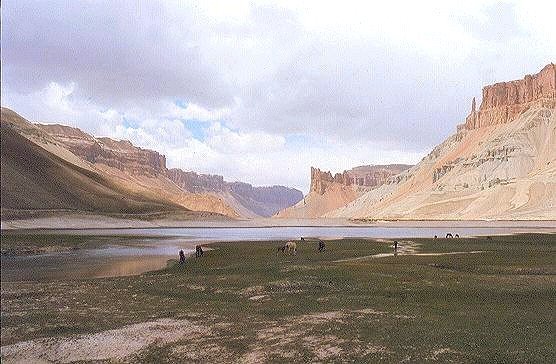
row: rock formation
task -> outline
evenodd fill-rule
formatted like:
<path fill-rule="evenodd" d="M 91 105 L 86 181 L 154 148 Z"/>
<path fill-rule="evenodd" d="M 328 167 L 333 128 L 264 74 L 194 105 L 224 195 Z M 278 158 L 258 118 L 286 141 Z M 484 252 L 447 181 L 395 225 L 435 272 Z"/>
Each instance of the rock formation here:
<path fill-rule="evenodd" d="M 311 177 L 310 192 L 314 192 L 322 195 L 332 183 L 339 184 L 343 186 L 350 186 L 371 189 L 388 182 L 388 179 L 411 167 L 410 165 L 398 164 L 392 164 L 390 165 L 374 165 L 360 166 L 338 173 L 333 176 L 330 171 L 324 172 L 317 168 L 311 167 Z"/>
<path fill-rule="evenodd" d="M 325 192 L 328 186 L 332 183 L 337 183 L 341 185 L 347 186 L 351 185 L 351 180 L 349 176 L 345 170 L 343 173 L 337 173 L 333 176 L 330 171 L 324 172 L 317 168 L 311 167 L 311 177 L 310 192 L 315 192 L 321 195 Z"/>
<path fill-rule="evenodd" d="M 139 148 L 134 146 L 128 141 L 118 141 L 108 138 L 96 138 L 83 132 L 79 129 L 67 126 L 56 124 L 38 124 L 39 128 L 50 134 L 63 143 L 65 147 L 75 154 L 91 163 L 101 163 L 135 175 L 144 175 L 155 176 L 166 171 L 166 161 L 165 156 L 155 151 Z"/>
<path fill-rule="evenodd" d="M 471 112 L 465 123 L 459 126 L 457 132 L 435 148 L 415 166 L 389 179 L 387 183 L 364 194 L 355 200 L 323 216 L 374 219 L 451 219 L 460 220 L 493 219 L 516 220 L 556 220 L 556 139 L 555 64 L 549 64 L 536 75 L 526 76 L 523 80 L 499 83 L 484 88 L 482 104 L 478 110 L 473 100 Z"/>
<path fill-rule="evenodd" d="M 185 190 L 193 193 L 214 192 L 224 192 L 226 189 L 226 183 L 222 175 L 199 174 L 191 171 L 184 171 L 180 169 L 174 168 L 168 170 L 168 176 L 172 181 Z"/>
<path fill-rule="evenodd" d="M 155 151 L 136 147 L 131 142 L 123 140 L 119 141 L 109 138 L 101 137 L 93 137 L 77 128 L 56 124 L 35 124 L 41 129 L 73 153 L 100 168 L 106 166 L 133 176 L 135 180 L 142 177 L 167 179 L 173 183 L 179 190 L 199 196 L 206 196 L 210 201 L 197 198 L 193 199 L 180 197 L 179 201 L 195 211 L 196 205 L 235 217 L 239 216 L 250 217 L 263 216 L 267 217 L 273 215 L 280 210 L 297 203 L 303 197 L 301 191 L 281 186 L 257 187 L 241 182 L 226 182 L 221 175 L 200 174 L 192 171 L 185 171 L 175 168 L 167 169 L 165 156 Z M 168 186 L 158 192 L 171 195 L 169 183 L 158 181 L 159 186 Z M 118 174 L 119 179 L 126 177 Z"/>
<path fill-rule="evenodd" d="M 309 193 L 300 202 L 293 206 L 280 211 L 276 216 L 286 218 L 313 218 L 322 216 L 328 212 L 341 207 L 360 197 L 364 192 L 372 190 L 384 184 L 391 183 L 397 183 L 395 177 L 401 172 L 412 166 L 401 164 L 392 164 L 390 165 L 369 165 L 356 167 L 333 175 L 328 171 L 324 172 L 317 168 L 311 167 L 311 181 Z"/>
<path fill-rule="evenodd" d="M 256 187 L 243 182 L 232 182 L 227 184 L 231 195 L 244 206 L 255 213 L 260 216 L 268 217 L 272 216 L 279 211 L 293 205 L 302 200 L 303 196 L 302 192 L 296 189 L 282 186 L 270 186 Z"/>
<path fill-rule="evenodd" d="M 233 207 L 237 207 L 241 210 L 247 209 L 252 213 L 249 217 L 257 216 L 270 217 L 280 210 L 293 205 L 303 198 L 301 191 L 295 189 L 282 186 L 272 186 L 256 187 L 244 182 L 226 182 L 223 177 L 218 175 L 200 174 L 193 172 L 187 172 L 180 169 L 169 169 L 168 174 L 169 178 L 180 187 L 190 192 L 197 193 L 214 193 L 222 197 Z"/>
<path fill-rule="evenodd" d="M 462 127 L 468 130 L 499 124 L 510 122 L 526 110 L 534 106 L 553 108 L 556 106 L 556 65 L 552 63 L 544 67 L 539 73 L 532 75 L 526 75 L 524 79 L 507 82 L 498 83 L 484 87 L 483 92 L 482 101 L 479 110 L 476 110 L 476 105 L 475 98 L 473 98 L 471 111 Z"/>

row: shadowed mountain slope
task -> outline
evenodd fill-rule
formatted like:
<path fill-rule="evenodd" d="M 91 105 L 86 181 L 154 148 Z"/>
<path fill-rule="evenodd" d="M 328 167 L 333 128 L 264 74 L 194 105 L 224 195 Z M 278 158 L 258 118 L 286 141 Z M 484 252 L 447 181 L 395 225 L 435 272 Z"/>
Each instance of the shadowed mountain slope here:
<path fill-rule="evenodd" d="M 69 210 L 90 211 L 108 213 L 122 213 L 126 214 L 184 210 L 184 208 L 172 203 L 154 200 L 144 196 L 131 194 L 100 174 L 69 162 L 42 148 L 19 134 L 6 123 L 1 122 L 1 191 L 2 209 L 17 210 Z"/>

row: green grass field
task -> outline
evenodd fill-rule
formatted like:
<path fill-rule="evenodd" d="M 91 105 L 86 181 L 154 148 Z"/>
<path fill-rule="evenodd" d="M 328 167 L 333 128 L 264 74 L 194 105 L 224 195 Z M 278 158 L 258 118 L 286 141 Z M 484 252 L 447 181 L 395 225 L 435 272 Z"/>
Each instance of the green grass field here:
<path fill-rule="evenodd" d="M 459 252 L 451 255 L 400 255 L 393 257 L 353 259 L 392 251 L 390 242 L 355 239 L 327 241 L 326 253 L 318 253 L 314 242 L 299 243 L 297 256 L 277 253 L 276 249 L 282 242 L 215 243 L 200 259 L 191 258 L 183 266 L 172 260 L 166 269 L 139 276 L 37 283 L 2 283 L 2 345 L 43 337 L 65 337 L 75 334 L 93 333 L 163 318 L 186 321 L 203 330 L 197 333 L 150 344 L 123 361 L 175 362 L 180 361 L 220 362 L 241 361 L 251 362 L 272 361 L 305 362 L 317 361 L 392 362 L 480 362 L 489 363 L 534 362 L 556 362 L 556 235 L 529 234 L 475 239 L 420 239 L 402 240 L 402 246 L 411 245 L 417 254 Z"/>

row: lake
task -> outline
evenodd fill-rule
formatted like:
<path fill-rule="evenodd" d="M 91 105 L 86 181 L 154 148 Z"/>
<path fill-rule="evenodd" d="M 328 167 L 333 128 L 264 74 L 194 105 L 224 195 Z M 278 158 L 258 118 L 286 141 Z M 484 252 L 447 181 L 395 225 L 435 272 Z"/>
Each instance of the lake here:
<path fill-rule="evenodd" d="M 193 253 L 195 244 L 219 241 L 253 241 L 299 239 L 300 237 L 329 239 L 340 238 L 411 238 L 443 236 L 448 232 L 464 236 L 490 235 L 532 232 L 556 232 L 555 227 L 458 227 L 454 228 L 438 227 L 388 227 L 366 226 L 332 227 L 289 227 L 237 227 L 185 228 L 121 229 L 41 230 L 24 230 L 2 231 L 2 235 L 16 236 L 24 245 L 26 237 L 44 237 L 45 241 L 56 240 L 56 236 L 65 235 L 73 235 L 94 241 L 102 237 L 102 242 L 92 248 L 80 249 L 69 249 L 41 254 L 10 256 L 2 256 L 1 273 L 2 281 L 24 281 L 96 278 L 140 274 L 145 272 L 163 268 L 169 259 L 176 259 L 180 248 L 188 254 Z M 126 237 L 125 244 L 115 237 Z"/>

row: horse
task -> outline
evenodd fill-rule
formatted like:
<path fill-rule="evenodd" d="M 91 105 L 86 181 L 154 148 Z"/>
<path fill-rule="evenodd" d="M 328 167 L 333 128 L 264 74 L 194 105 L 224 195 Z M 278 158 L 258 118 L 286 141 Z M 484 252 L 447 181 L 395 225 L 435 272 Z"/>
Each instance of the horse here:
<path fill-rule="evenodd" d="M 455 238 L 459 238 L 460 237 L 459 234 L 456 233 L 455 236 Z"/>
<path fill-rule="evenodd" d="M 196 253 L 195 253 L 197 258 L 203 256 L 204 252 L 202 248 L 202 246 L 198 245 L 196 247 Z"/>
<path fill-rule="evenodd" d="M 446 236 L 446 238 L 453 238 L 453 237 L 452 233 L 447 233 Z"/>
<path fill-rule="evenodd" d="M 282 246 L 278 248 L 278 251 L 281 252 L 290 254 L 295 255 L 297 251 L 297 243 L 292 241 L 288 241 Z"/>

